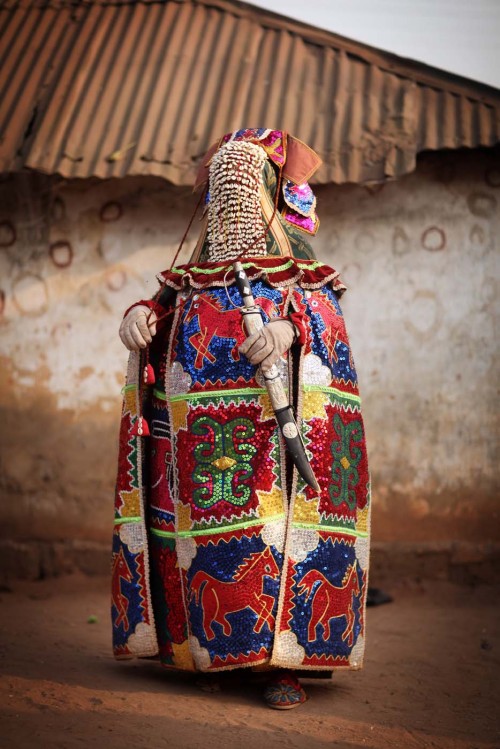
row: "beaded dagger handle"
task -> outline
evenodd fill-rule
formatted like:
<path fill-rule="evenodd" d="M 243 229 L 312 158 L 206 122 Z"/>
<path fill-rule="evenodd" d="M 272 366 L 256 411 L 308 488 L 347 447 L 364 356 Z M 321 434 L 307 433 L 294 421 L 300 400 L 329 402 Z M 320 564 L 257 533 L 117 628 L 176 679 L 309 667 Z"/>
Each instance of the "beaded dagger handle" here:
<path fill-rule="evenodd" d="M 288 450 L 299 473 L 306 483 L 318 492 L 319 486 L 310 465 L 301 436 L 299 431 L 277 366 L 273 364 L 269 369 L 262 373 L 274 412 Z M 244 324 L 247 335 L 251 335 L 264 327 L 264 323 L 259 309 L 255 304 L 248 279 L 241 263 L 237 261 L 233 265 L 236 283 L 243 299 L 244 308 L 242 312 L 244 319 Z"/>

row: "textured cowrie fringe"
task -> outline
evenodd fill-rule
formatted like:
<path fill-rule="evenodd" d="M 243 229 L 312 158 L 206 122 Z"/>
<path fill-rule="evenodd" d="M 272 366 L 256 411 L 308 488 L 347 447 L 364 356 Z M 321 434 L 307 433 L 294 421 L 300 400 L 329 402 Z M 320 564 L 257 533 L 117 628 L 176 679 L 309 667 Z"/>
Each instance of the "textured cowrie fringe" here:
<path fill-rule="evenodd" d="M 216 261 L 234 259 L 247 251 L 253 256 L 263 256 L 267 254 L 264 222 L 262 216 L 259 189 L 262 182 L 262 172 L 267 156 L 262 147 L 246 141 L 230 141 L 221 147 L 214 155 L 209 169 L 209 185 L 210 199 L 208 217 L 208 261 Z"/>

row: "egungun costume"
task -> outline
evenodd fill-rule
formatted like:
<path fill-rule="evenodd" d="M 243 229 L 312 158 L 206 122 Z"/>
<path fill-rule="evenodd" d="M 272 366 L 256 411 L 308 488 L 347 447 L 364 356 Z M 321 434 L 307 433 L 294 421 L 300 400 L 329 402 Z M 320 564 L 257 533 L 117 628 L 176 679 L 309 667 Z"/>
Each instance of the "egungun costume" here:
<path fill-rule="evenodd" d="M 344 288 L 336 271 L 315 259 L 306 237 L 318 229 L 314 195 L 307 181 L 321 162 L 310 148 L 281 130 L 249 129 L 227 135 L 209 151 L 199 171 L 198 184 L 209 182 L 201 234 L 191 262 L 160 273 L 161 292 L 145 304 L 163 319 L 147 353 L 131 353 L 122 415 L 113 556 L 113 592 L 112 609 L 114 652 L 117 658 L 159 655 L 165 667 L 211 672 L 258 665 L 312 671 L 362 667 L 369 552 L 370 492 L 365 443 L 356 375 L 339 301 Z M 309 463 L 319 485 L 319 492 L 306 484 L 289 458 L 261 373 L 237 348 L 246 340 L 240 291 L 235 283 L 233 263 L 239 257 L 265 323 L 280 317 L 295 321 L 299 337 L 279 363 L 280 375 L 295 411 Z"/>

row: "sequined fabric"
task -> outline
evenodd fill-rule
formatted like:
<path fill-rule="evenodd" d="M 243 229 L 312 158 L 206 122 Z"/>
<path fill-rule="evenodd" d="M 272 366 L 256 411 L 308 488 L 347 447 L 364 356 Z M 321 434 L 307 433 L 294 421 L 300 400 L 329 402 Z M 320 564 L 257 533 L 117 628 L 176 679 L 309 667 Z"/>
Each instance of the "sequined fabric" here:
<path fill-rule="evenodd" d="M 285 208 L 283 212 L 283 216 L 287 222 L 308 233 L 308 234 L 315 235 L 319 227 L 319 220 L 315 214 L 306 217 L 289 208 Z"/>
<path fill-rule="evenodd" d="M 295 185 L 292 181 L 286 180 L 283 185 L 283 193 L 286 204 L 302 216 L 309 217 L 313 213 L 316 205 L 316 199 L 308 183 L 304 183 L 300 185 Z"/>
<path fill-rule="evenodd" d="M 308 183 L 297 185 L 287 179 L 283 186 L 283 193 L 285 204 L 282 215 L 288 223 L 311 235 L 315 235 L 319 227 L 319 220 L 316 214 L 316 199 Z"/>
<path fill-rule="evenodd" d="M 289 486 L 284 449 L 267 393 L 258 372 L 237 350 L 245 336 L 238 306 L 241 302 L 236 286 L 178 284 L 176 317 L 151 349 L 151 361 L 158 378 L 146 393 L 144 407 L 152 433 L 148 439 L 131 438 L 128 431 L 137 417 L 127 411 L 121 446 L 121 477 L 117 489 L 117 520 L 120 525 L 126 502 L 133 513 L 130 495 L 135 481 L 143 486 L 142 501 L 134 512 L 147 525 L 147 547 L 151 568 L 152 611 L 147 605 L 146 569 L 119 543 L 115 548 L 115 603 L 113 609 L 115 654 L 133 654 L 130 642 L 143 624 L 154 619 L 160 657 L 166 667 L 212 671 L 264 664 L 299 670 L 326 670 L 361 667 L 364 645 L 364 616 L 368 578 L 370 493 L 365 444 L 356 373 L 333 278 L 319 266 L 308 277 L 311 288 L 302 288 L 300 279 L 272 287 L 269 275 L 256 273 L 250 279 L 253 295 L 262 309 L 265 322 L 293 311 L 300 313 L 308 330 L 305 344 L 282 359 L 281 372 L 300 367 L 298 418 L 307 452 L 320 487 L 318 494 L 298 478 Z M 192 278 L 217 277 L 218 266 L 203 264 L 185 271 Z M 133 386 L 126 395 L 131 404 Z"/>
<path fill-rule="evenodd" d="M 315 235 L 319 227 L 319 220 L 316 214 L 316 199 L 308 182 L 302 182 L 298 184 L 289 179 L 285 179 L 282 188 L 283 198 L 280 202 L 279 209 L 281 217 L 285 225 L 291 226 L 307 234 Z M 222 139 L 220 148 L 216 151 L 212 158 L 212 162 L 218 158 L 218 154 L 232 144 L 245 144 L 254 145 L 263 150 L 271 162 L 279 169 L 283 169 L 286 164 L 287 152 L 287 133 L 283 131 L 260 128 L 245 128 L 226 134 Z M 204 253 L 204 259 L 221 259 L 229 255 L 226 250 L 225 256 L 220 254 L 216 254 L 215 246 Z M 207 200 L 209 206 L 213 199 Z M 269 242 L 266 250 L 270 252 Z M 212 185 L 209 193 L 213 194 Z M 209 169 L 212 173 L 212 164 Z M 220 228 L 221 236 L 224 234 Z"/>
<path fill-rule="evenodd" d="M 283 166 L 286 159 L 286 134 L 282 131 L 263 128 L 248 128 L 235 131 L 224 136 L 223 142 L 227 142 L 235 140 L 240 141 L 244 140 L 257 143 L 263 147 L 271 160 L 278 166 Z"/>

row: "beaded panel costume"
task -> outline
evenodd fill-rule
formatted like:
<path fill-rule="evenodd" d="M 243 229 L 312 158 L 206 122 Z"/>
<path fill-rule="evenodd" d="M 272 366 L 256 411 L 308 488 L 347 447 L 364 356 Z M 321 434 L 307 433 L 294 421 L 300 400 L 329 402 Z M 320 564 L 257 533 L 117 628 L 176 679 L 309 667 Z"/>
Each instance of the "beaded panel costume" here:
<path fill-rule="evenodd" d="M 370 486 L 356 372 L 338 300 L 345 288 L 335 270 L 315 260 L 307 241 L 297 237 L 318 227 L 314 196 L 306 181 L 283 180 L 280 212 L 269 213 L 277 190 L 276 165 L 283 171 L 287 161 L 287 134 L 253 128 L 224 137 L 210 155 L 215 172 L 223 166 L 223 145 L 251 160 L 250 173 L 262 175 L 257 185 L 249 178 L 252 195 L 260 194 L 260 204 L 231 203 L 233 213 L 249 211 L 253 217 L 245 242 L 255 241 L 253 256 L 243 256 L 243 264 L 265 321 L 299 312 L 307 330 L 305 343 L 293 346 L 279 362 L 320 492 L 306 486 L 287 456 L 260 372 L 237 349 L 245 339 L 240 310 L 241 300 L 230 268 L 243 247 L 231 246 L 234 237 L 221 238 L 217 206 L 225 203 L 216 187 L 194 261 L 159 275 L 165 291 L 152 304 L 156 312 L 173 305 L 176 312 L 160 327 L 149 352 L 156 382 L 142 389 L 140 355 L 131 353 L 122 416 L 113 557 L 112 617 L 115 657 L 159 655 L 164 666 L 181 669 L 211 671 L 263 664 L 288 668 L 331 671 L 337 668 L 360 668 L 363 660 L 370 529 Z M 150 437 L 132 434 L 140 416 L 148 421 Z M 239 140 L 253 144 L 246 156 L 234 146 Z M 271 229 L 263 240 L 263 229 L 271 223 Z"/>

